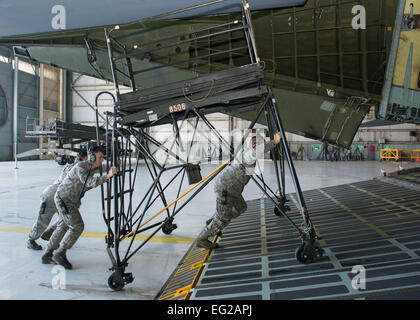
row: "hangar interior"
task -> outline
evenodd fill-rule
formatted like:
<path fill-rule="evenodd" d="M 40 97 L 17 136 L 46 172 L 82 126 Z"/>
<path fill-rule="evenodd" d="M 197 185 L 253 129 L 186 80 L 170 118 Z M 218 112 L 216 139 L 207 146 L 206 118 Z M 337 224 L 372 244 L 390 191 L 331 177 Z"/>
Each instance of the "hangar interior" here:
<path fill-rule="evenodd" d="M 78 299 L 241 300 L 332 299 L 420 299 L 420 242 L 418 221 L 420 213 L 420 54 L 420 0 L 310 0 L 284 2 L 283 7 L 253 9 L 254 2 L 242 1 L 246 47 L 238 38 L 235 12 L 178 18 L 166 25 L 158 17 L 157 22 L 146 16 L 143 20 L 105 27 L 101 24 L 86 29 L 89 37 L 80 32 L 49 32 L 0 34 L 0 204 L 0 241 L 1 299 Z M 198 105 L 217 96 L 221 74 L 245 66 L 243 48 L 258 50 L 258 63 L 266 86 L 271 87 L 286 134 L 280 160 L 269 153 L 261 160 L 263 189 L 251 181 L 241 194 L 247 202 L 247 210 L 223 231 L 223 236 L 211 239 L 221 247 L 211 250 L 196 247 L 196 239 L 217 209 L 212 177 L 175 217 L 177 228 L 169 232 L 148 230 L 141 234 L 131 224 L 132 244 L 141 248 L 123 269 L 135 277 L 116 290 L 109 282 L 115 271 L 110 251 L 129 255 L 131 247 L 122 242 L 121 250 L 109 245 L 110 222 L 103 222 L 104 204 L 118 197 L 108 188 L 96 188 L 85 195 L 80 208 L 85 226 L 82 236 L 68 255 L 75 268 L 64 271 L 57 266 L 41 264 L 42 251 L 29 250 L 26 246 L 29 231 L 37 218 L 42 191 L 57 179 L 66 164 L 72 162 L 78 150 L 99 142 L 99 128 L 107 141 L 116 133 L 121 153 L 107 157 L 108 168 L 119 156 L 123 163 L 119 168 L 130 181 L 128 192 L 122 186 L 118 198 L 124 212 L 124 193 L 130 193 L 130 204 L 147 196 L 158 174 L 152 173 L 147 160 L 179 166 L 182 156 L 170 157 L 169 149 L 178 154 L 194 134 L 194 148 L 190 147 L 187 160 L 199 162 L 200 179 L 189 183 L 179 176 L 162 176 L 160 181 L 168 198 L 151 204 L 147 210 L 160 213 L 177 202 L 181 193 L 211 177 L 231 155 L 223 140 L 235 146 L 243 138 L 235 132 L 245 132 L 255 118 L 257 104 L 208 111 L 205 120 L 172 115 L 171 121 L 141 126 L 140 111 L 119 113 L 121 123 L 108 123 L 124 102 L 121 98 L 175 83 L 215 75 L 194 97 L 185 95 L 186 85 L 181 88 L 186 103 Z M 298 261 L 296 250 L 310 227 L 315 228 L 323 254 L 309 261 Z M 122 133 L 133 128 L 148 140 L 159 141 L 146 153 L 141 142 Z M 268 194 L 268 186 L 280 197 L 283 193 L 289 210 L 279 213 Z M 258 116 L 253 128 L 270 140 L 274 129 Z M 357 28 L 351 25 L 359 11 L 351 11 L 356 7 L 365 9 L 365 27 Z M 129 70 L 132 64 L 156 71 L 156 79 Z M 128 56 L 126 80 L 112 62 Z M 119 51 L 106 43 L 112 31 L 125 49 Z M 383 150 L 403 150 L 400 158 L 383 160 Z M 136 55 L 137 41 L 151 43 L 154 48 Z M 311 219 L 308 227 L 301 211 L 306 207 Z M 361 270 L 365 273 L 365 282 L 354 283 Z M 219 1 L 197 1 L 209 6 L 218 5 Z M 283 183 L 279 181 L 277 162 L 281 165 Z M 110 154 L 112 142 L 104 148 Z M 147 27 L 143 33 L 137 23 Z M 139 116 L 133 124 L 129 117 Z M 212 31 L 230 24 L 227 29 Z M 44 250 L 47 242 L 40 240 Z M 189 10 L 203 9 L 200 5 Z"/>

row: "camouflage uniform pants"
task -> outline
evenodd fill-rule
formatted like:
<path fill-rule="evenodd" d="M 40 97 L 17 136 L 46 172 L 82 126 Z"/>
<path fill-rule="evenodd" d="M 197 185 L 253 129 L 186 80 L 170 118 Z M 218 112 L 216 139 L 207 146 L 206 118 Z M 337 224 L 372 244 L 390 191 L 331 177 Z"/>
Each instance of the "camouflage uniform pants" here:
<path fill-rule="evenodd" d="M 57 193 L 54 198 L 58 211 L 60 219 L 56 229 L 49 240 L 48 247 L 49 250 L 54 250 L 60 247 L 60 250 L 66 250 L 72 248 L 72 247 L 78 239 L 82 233 L 84 229 L 84 223 L 79 211 L 77 207 L 73 205 L 68 201 L 67 203 L 58 197 Z"/>
<path fill-rule="evenodd" d="M 230 194 L 226 191 L 222 191 L 224 192 L 217 193 L 216 206 L 216 212 L 213 217 L 210 225 L 203 230 L 204 234 L 200 235 L 207 238 L 211 236 L 215 236 L 219 232 L 223 230 L 229 224 L 231 220 L 237 217 L 247 210 L 247 205 L 245 201 L 241 195 Z"/>
<path fill-rule="evenodd" d="M 54 201 L 54 194 L 49 196 L 41 195 L 41 203 L 39 212 L 37 220 L 34 224 L 29 234 L 29 239 L 36 240 L 40 238 L 40 237 L 47 228 L 54 215 L 57 211 L 56 205 Z"/>

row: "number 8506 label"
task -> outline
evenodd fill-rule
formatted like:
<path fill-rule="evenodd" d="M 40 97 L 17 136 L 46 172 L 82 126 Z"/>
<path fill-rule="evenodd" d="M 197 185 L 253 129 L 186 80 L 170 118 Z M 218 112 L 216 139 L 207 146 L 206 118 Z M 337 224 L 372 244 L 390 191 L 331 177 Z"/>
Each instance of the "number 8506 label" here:
<path fill-rule="evenodd" d="M 182 111 L 186 110 L 186 105 L 185 103 L 181 103 L 181 104 L 170 105 L 169 107 L 169 111 L 170 113 Z"/>

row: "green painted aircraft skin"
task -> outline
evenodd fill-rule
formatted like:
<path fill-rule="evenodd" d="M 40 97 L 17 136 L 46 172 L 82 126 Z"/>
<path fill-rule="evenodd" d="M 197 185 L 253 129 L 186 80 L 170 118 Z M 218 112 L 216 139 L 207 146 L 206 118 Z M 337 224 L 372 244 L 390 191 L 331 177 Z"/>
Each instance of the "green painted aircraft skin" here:
<path fill-rule="evenodd" d="M 371 107 L 379 104 L 387 57 L 392 37 L 390 28 L 394 24 L 396 0 L 376 0 L 364 1 L 367 13 L 367 30 L 354 30 L 351 26 L 353 15 L 350 10 L 359 1 L 350 2 L 343 0 L 309 0 L 304 7 L 253 12 L 252 16 L 259 55 L 265 66 L 265 84 L 272 86 L 286 131 L 335 144 L 345 147 L 349 147 L 361 122 Z M 28 50 L 20 52 L 24 55 L 29 55 L 33 60 L 83 74 L 108 80 L 112 80 L 103 27 L 57 32 L 9 38 L 0 38 L 0 43 L 23 46 Z M 122 27 L 118 32 L 118 39 L 130 52 L 134 45 L 140 45 L 156 39 L 197 30 L 232 20 L 234 15 L 170 21 L 149 22 Z M 214 72 L 244 64 L 245 58 L 239 54 L 186 64 L 137 75 L 136 83 L 146 88 L 170 82 L 189 79 L 194 75 Z M 144 49 L 152 51 L 132 58 L 133 69 L 137 70 L 188 58 L 198 51 L 214 52 L 228 48 L 236 39 L 234 32 L 230 38 L 222 38 L 218 43 L 210 43 L 206 40 L 182 43 L 175 47 L 153 51 L 152 45 Z M 356 109 L 345 105 L 346 97 L 352 95 L 370 99 L 368 104 Z M 94 49 L 96 60 L 94 64 L 89 63 L 84 40 L 88 38 Z M 235 116 L 251 121 L 254 113 L 231 112 Z M 331 98 L 326 94 L 327 89 L 335 90 L 340 98 Z M 120 76 L 118 80 L 128 85 L 127 80 Z M 260 123 L 264 124 L 266 119 L 260 119 Z M 330 108 L 324 106 L 334 106 L 334 111 Z"/>

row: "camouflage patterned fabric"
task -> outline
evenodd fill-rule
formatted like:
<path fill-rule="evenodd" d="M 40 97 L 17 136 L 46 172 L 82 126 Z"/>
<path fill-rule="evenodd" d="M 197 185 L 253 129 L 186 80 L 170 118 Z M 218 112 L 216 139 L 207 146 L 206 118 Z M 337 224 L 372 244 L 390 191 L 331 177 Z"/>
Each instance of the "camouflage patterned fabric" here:
<path fill-rule="evenodd" d="M 60 247 L 61 250 L 66 250 L 71 248 L 78 239 L 82 233 L 84 229 L 84 223 L 78 208 L 71 203 L 66 204 L 63 200 L 59 198 L 58 193 L 56 193 L 55 198 L 55 203 L 57 207 L 60 219 L 56 229 L 53 233 L 48 243 L 48 250 L 55 250 Z"/>
<path fill-rule="evenodd" d="M 224 190 L 228 190 L 231 195 L 240 196 L 245 186 L 249 181 L 255 167 L 257 159 L 258 159 L 256 151 L 252 149 L 249 149 L 240 160 L 235 159 L 234 162 L 227 166 L 215 180 L 214 190 L 219 196 Z M 276 146 L 274 142 L 272 141 L 265 144 L 264 149 L 264 153 L 268 152 Z M 240 164 L 242 163 L 245 167 L 245 168 Z"/>
<path fill-rule="evenodd" d="M 106 174 L 99 176 L 94 176 L 94 170 L 90 169 L 90 165 L 88 161 L 82 161 L 77 163 L 70 171 L 59 186 L 57 190 L 58 196 L 67 204 L 75 206 L 79 208 L 81 203 L 80 201 L 83 197 L 85 192 L 102 184 L 106 182 Z"/>
<path fill-rule="evenodd" d="M 94 170 L 90 169 L 90 165 L 88 161 L 82 161 L 72 168 L 68 174 L 59 186 L 54 198 L 60 219 L 58 226 L 52 235 L 48 243 L 48 250 L 54 250 L 60 247 L 60 251 L 70 249 L 78 239 L 84 230 L 84 223 L 79 211 L 79 208 L 81 204 L 80 200 L 84 196 L 85 192 L 102 184 L 106 181 L 106 174 L 101 176 L 94 176 Z"/>
<path fill-rule="evenodd" d="M 246 211 L 247 207 L 246 203 L 241 194 L 245 186 L 249 181 L 254 171 L 257 159 L 262 155 L 257 156 L 257 152 L 253 149 L 248 149 L 241 160 L 236 160 L 223 170 L 220 175 L 216 178 L 214 189 L 217 195 L 216 204 L 216 211 L 209 226 L 206 227 L 200 234 L 198 239 L 206 239 L 214 236 L 225 228 L 229 224 L 231 220 L 237 217 Z M 272 141 L 264 145 L 263 153 L 268 152 L 277 145 Z M 243 166 L 239 163 L 242 161 Z"/>
<path fill-rule="evenodd" d="M 40 237 L 47 228 L 50 222 L 57 211 L 57 209 L 54 200 L 54 196 L 60 184 L 64 179 L 69 171 L 76 165 L 77 161 L 72 164 L 67 164 L 61 173 L 58 179 L 52 184 L 45 189 L 41 195 L 41 201 L 40 208 L 37 219 L 32 228 L 29 234 L 29 239 L 36 240 L 40 238 Z M 56 226 L 58 222 L 56 222 L 52 227 Z"/>

